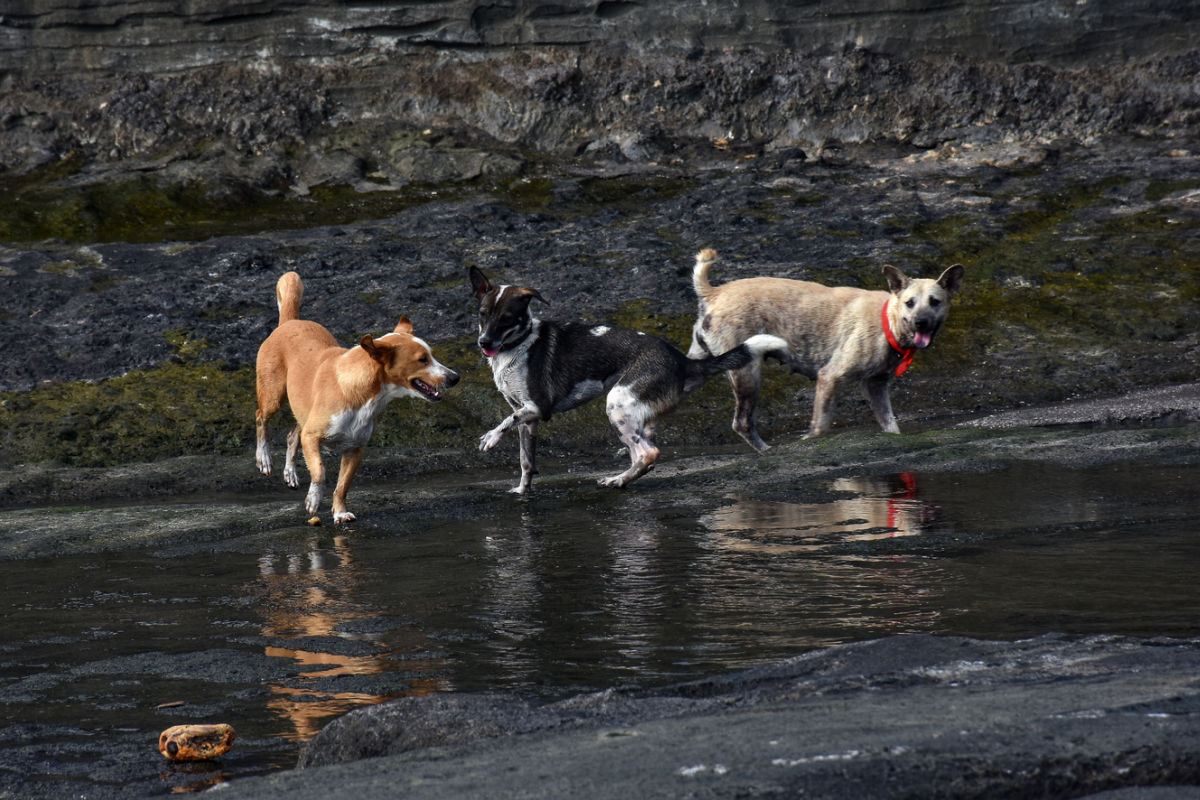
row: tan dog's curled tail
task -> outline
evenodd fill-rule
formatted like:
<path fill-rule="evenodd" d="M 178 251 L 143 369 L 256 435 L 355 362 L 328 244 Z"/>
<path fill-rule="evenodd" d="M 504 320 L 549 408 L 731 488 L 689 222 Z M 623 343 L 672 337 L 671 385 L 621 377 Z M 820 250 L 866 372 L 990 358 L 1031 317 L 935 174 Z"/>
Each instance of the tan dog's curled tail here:
<path fill-rule="evenodd" d="M 299 318 L 300 305 L 303 295 L 303 283 L 298 273 L 291 270 L 280 277 L 276 286 L 276 295 L 279 312 L 278 326 L 282 326 L 286 322 Z"/>
<path fill-rule="evenodd" d="M 707 248 L 697 253 L 693 274 L 693 285 L 695 293 L 702 301 L 706 300 L 714 290 L 708 280 L 708 274 L 711 267 L 718 257 L 715 249 Z"/>

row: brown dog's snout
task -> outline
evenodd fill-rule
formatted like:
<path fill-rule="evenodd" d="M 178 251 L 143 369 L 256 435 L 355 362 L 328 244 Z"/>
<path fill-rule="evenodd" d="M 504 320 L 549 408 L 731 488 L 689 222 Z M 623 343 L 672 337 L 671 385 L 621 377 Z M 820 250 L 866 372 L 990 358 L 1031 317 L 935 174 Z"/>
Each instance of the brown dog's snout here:
<path fill-rule="evenodd" d="M 460 378 L 459 374 L 452 370 L 447 369 L 447 373 L 444 382 L 445 387 L 449 388 L 454 386 L 459 382 Z"/>

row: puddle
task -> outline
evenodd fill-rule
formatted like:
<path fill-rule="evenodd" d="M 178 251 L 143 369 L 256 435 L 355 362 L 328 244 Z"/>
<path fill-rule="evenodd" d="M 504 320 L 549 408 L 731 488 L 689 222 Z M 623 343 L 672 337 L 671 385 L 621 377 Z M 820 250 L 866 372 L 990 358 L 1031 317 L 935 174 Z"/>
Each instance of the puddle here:
<path fill-rule="evenodd" d="M 829 644 L 913 632 L 1016 639 L 1051 632 L 1186 636 L 1200 634 L 1200 593 L 1192 567 L 1200 558 L 1200 513 L 1191 501 L 1200 469 L 1123 465 L 1083 471 L 1028 466 L 981 474 L 904 473 L 885 477 L 845 477 L 783 497 L 762 496 L 750 486 L 705 500 L 700 507 L 658 504 L 653 493 L 554 487 L 527 503 L 488 485 L 468 504 L 414 521 L 411 507 L 375 510 L 371 523 L 347 532 L 289 524 L 274 505 L 245 503 L 244 510 L 268 521 L 231 532 L 206 548 L 180 548 L 184 525 L 158 545 L 128 544 L 129 549 L 0 562 L 6 630 L 0 643 L 0 793 L 47 797 L 88 787 L 162 794 L 198 790 L 232 777 L 291 767 L 301 746 L 337 713 L 394 697 L 439 692 L 510 691 L 547 699 L 626 683 L 658 684 L 762 664 Z M 218 763 L 178 766 L 163 760 L 154 749 L 159 731 L 182 722 L 229 722 L 239 731 L 234 750 Z M 0 514 L 0 521 L 68 525 L 85 510 L 23 510 Z M 160 514 L 161 508 L 124 507 L 122 520 Z"/>

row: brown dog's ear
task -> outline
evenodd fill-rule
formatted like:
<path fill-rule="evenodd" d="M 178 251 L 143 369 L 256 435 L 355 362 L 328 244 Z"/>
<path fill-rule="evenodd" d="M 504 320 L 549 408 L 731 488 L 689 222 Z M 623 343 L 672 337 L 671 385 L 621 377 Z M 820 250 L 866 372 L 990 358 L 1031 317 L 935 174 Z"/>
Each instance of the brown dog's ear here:
<path fill-rule="evenodd" d="M 965 269 L 962 264 L 955 264 L 945 270 L 937 281 L 948 293 L 953 294 L 957 293 L 961 287 Z"/>
<path fill-rule="evenodd" d="M 369 335 L 363 335 L 359 341 L 359 345 L 373 360 L 379 360 L 381 356 L 381 349 L 375 343 L 374 339 Z"/>
<path fill-rule="evenodd" d="M 402 316 L 395 327 L 393 332 L 412 336 L 414 328 L 411 322 L 406 316 Z"/>
<path fill-rule="evenodd" d="M 887 280 L 889 291 L 894 294 L 899 295 L 909 284 L 912 281 L 898 269 L 891 265 L 885 265 L 882 270 Z"/>
<path fill-rule="evenodd" d="M 481 270 L 476 267 L 472 266 L 469 269 L 469 277 L 475 297 L 479 299 L 495 288 Z"/>

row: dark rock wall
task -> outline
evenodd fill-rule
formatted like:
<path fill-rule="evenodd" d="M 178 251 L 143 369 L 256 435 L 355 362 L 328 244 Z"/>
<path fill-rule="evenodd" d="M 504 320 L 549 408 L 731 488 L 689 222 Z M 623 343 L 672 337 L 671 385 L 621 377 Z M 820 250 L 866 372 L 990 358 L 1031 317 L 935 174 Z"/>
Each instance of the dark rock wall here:
<path fill-rule="evenodd" d="M 1017 0 L 984 2 L 913 0 L 732 0 L 717 2 L 689 0 L 565 0 L 555 3 L 463 0 L 84 0 L 7 0 L 0 22 L 0 71 L 45 75 L 90 72 L 170 72 L 250 60 L 342 60 L 418 46 L 469 50 L 557 45 L 614 47 L 634 54 L 701 48 L 748 47 L 816 53 L 838 52 L 847 45 L 895 55 L 930 57 L 960 55 L 1009 63 L 1040 62 L 1068 66 L 1099 64 L 1190 49 L 1200 28 L 1200 6 L 1187 0 Z"/>
<path fill-rule="evenodd" d="M 1200 4 L 1184 0 L 1012 0 L 1008 2 L 932 2 L 928 0 L 745 0 L 741 2 L 570 0 L 556 3 L 407 0 L 6 0 L 0 12 L 0 177 L 52 166 L 75 181 L 100 181 L 131 168 L 174 182 L 304 192 L 314 185 L 335 184 L 375 188 L 520 173 L 533 156 L 646 163 L 687 162 L 689 148 L 717 142 L 761 154 L 800 148 L 810 154 L 831 144 L 885 142 L 925 150 L 947 144 L 1063 139 L 1081 142 L 1109 133 L 1184 138 L 1200 130 Z"/>

